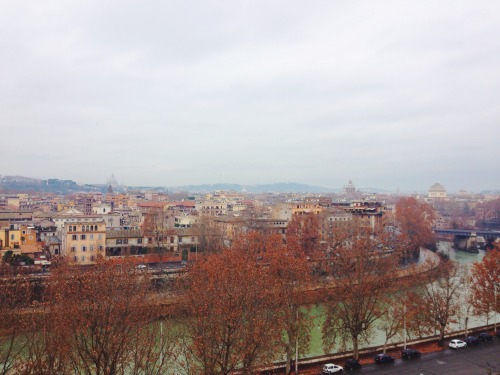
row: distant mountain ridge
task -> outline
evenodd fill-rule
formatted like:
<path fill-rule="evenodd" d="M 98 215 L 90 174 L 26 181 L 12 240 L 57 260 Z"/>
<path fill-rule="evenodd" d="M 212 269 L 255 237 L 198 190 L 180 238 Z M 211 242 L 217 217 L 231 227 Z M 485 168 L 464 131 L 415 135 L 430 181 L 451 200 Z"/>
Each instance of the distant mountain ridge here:
<path fill-rule="evenodd" d="M 212 192 L 216 190 L 231 190 L 239 192 L 258 193 L 314 193 L 319 194 L 338 193 L 342 192 L 343 188 L 332 188 L 293 182 L 282 182 L 280 183 L 258 184 L 247 185 L 231 183 L 200 184 L 196 185 L 170 186 L 120 186 L 125 190 L 132 189 L 185 192 L 194 193 L 205 193 Z M 43 179 L 21 176 L 0 176 L 0 189 L 3 188 L 3 192 L 11 191 L 24 192 L 56 192 L 65 194 L 75 192 L 89 192 L 96 191 L 107 192 L 108 184 L 79 184 L 71 180 L 61 180 L 54 178 L 45 180 Z M 376 193 L 386 192 L 385 190 L 376 188 L 363 188 L 359 190 L 365 193 L 369 192 Z"/>
<path fill-rule="evenodd" d="M 287 182 L 285 183 L 262 184 L 246 185 L 226 183 L 191 185 L 180 186 L 174 187 L 170 187 L 169 190 L 193 192 L 210 192 L 216 190 L 226 190 L 243 191 L 251 193 L 266 193 L 264 192 L 274 193 L 338 193 L 343 189 L 337 189 L 291 182 Z"/>

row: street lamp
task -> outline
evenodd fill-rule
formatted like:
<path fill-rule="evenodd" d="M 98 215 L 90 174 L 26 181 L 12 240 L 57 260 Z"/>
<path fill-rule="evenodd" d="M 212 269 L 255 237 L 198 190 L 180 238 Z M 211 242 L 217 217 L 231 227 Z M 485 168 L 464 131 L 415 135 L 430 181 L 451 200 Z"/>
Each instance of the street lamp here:
<path fill-rule="evenodd" d="M 494 299 L 494 327 L 495 333 L 497 330 L 497 303 L 496 282 L 493 283 Z"/>
<path fill-rule="evenodd" d="M 404 350 L 406 350 L 407 341 L 406 332 L 406 301 L 404 301 L 403 308 L 403 325 L 404 343 Z"/>

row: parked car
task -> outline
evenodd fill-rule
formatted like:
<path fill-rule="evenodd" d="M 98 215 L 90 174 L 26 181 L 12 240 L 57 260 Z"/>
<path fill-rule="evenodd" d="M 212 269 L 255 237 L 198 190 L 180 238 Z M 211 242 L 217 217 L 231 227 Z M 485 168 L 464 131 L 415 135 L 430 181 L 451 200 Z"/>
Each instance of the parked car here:
<path fill-rule="evenodd" d="M 136 266 L 136 269 L 143 270 L 147 268 L 147 266 L 143 264 L 140 264 Z"/>
<path fill-rule="evenodd" d="M 479 338 L 475 336 L 468 336 L 462 341 L 465 341 L 468 347 L 469 346 L 473 346 L 479 344 L 480 342 Z"/>
<path fill-rule="evenodd" d="M 325 364 L 322 369 L 322 373 L 325 374 L 329 374 L 342 373 L 343 371 L 343 367 L 333 364 Z"/>
<path fill-rule="evenodd" d="M 378 354 L 374 359 L 376 364 L 391 363 L 392 363 L 395 361 L 394 357 L 390 356 L 386 354 Z"/>
<path fill-rule="evenodd" d="M 489 342 L 493 341 L 494 337 L 491 335 L 487 333 L 480 333 L 478 337 L 480 341 L 485 342 Z"/>
<path fill-rule="evenodd" d="M 345 363 L 344 368 L 349 371 L 362 368 L 361 367 L 361 365 L 358 360 L 354 359 L 348 359 Z"/>
<path fill-rule="evenodd" d="M 402 355 L 401 355 L 403 359 L 420 358 L 421 356 L 421 352 L 417 350 L 408 348 L 402 351 Z"/>
<path fill-rule="evenodd" d="M 455 349 L 462 348 L 467 346 L 467 343 L 461 340 L 455 339 L 454 339 L 450 341 L 449 346 L 451 348 Z"/>
<path fill-rule="evenodd" d="M 497 329 L 496 334 L 497 337 L 500 337 L 500 329 Z"/>

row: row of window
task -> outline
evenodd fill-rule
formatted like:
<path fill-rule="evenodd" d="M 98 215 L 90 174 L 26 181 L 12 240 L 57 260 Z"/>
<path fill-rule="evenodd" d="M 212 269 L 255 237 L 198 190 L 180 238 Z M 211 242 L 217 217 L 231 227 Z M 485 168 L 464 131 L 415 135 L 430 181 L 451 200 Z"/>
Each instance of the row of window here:
<path fill-rule="evenodd" d="M 81 231 L 98 231 L 98 225 L 82 225 L 81 228 Z M 68 231 L 72 232 L 73 231 L 77 231 L 77 227 L 76 225 L 70 225 Z M 81 226 L 78 226 L 79 229 L 80 227 Z"/>
<path fill-rule="evenodd" d="M 78 235 L 72 235 L 72 240 L 78 240 L 80 237 L 80 240 L 85 240 L 87 239 L 87 235 L 83 234 L 78 237 Z M 94 240 L 94 235 L 92 234 L 90 234 L 89 237 L 90 240 Z M 98 234 L 98 239 L 101 240 L 102 240 L 102 234 Z"/>
<path fill-rule="evenodd" d="M 83 245 L 82 244 L 81 249 L 82 252 L 86 252 L 88 249 L 91 252 L 95 251 L 94 250 L 94 245 L 90 245 L 89 247 Z M 77 247 L 76 246 L 72 246 L 71 248 L 71 252 L 76 252 Z M 98 248 L 99 251 L 103 251 L 103 246 L 101 245 L 99 245 Z"/>
<path fill-rule="evenodd" d="M 129 243 L 129 239 L 125 238 L 123 239 L 116 239 L 116 244 L 127 244 Z M 137 244 L 142 244 L 142 238 L 138 238 L 137 240 Z"/>

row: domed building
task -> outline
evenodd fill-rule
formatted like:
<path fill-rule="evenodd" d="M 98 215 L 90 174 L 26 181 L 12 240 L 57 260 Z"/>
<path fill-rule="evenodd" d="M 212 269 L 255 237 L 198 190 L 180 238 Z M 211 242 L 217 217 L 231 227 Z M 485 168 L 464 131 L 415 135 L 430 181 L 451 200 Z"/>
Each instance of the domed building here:
<path fill-rule="evenodd" d="M 355 193 L 356 189 L 354 183 L 353 185 L 352 180 L 349 180 L 348 184 L 344 185 L 343 189 L 343 193 L 346 194 L 351 194 Z"/>
<path fill-rule="evenodd" d="M 430 187 L 428 191 L 428 197 L 431 198 L 447 198 L 447 192 L 444 186 L 439 183 L 436 183 Z"/>

